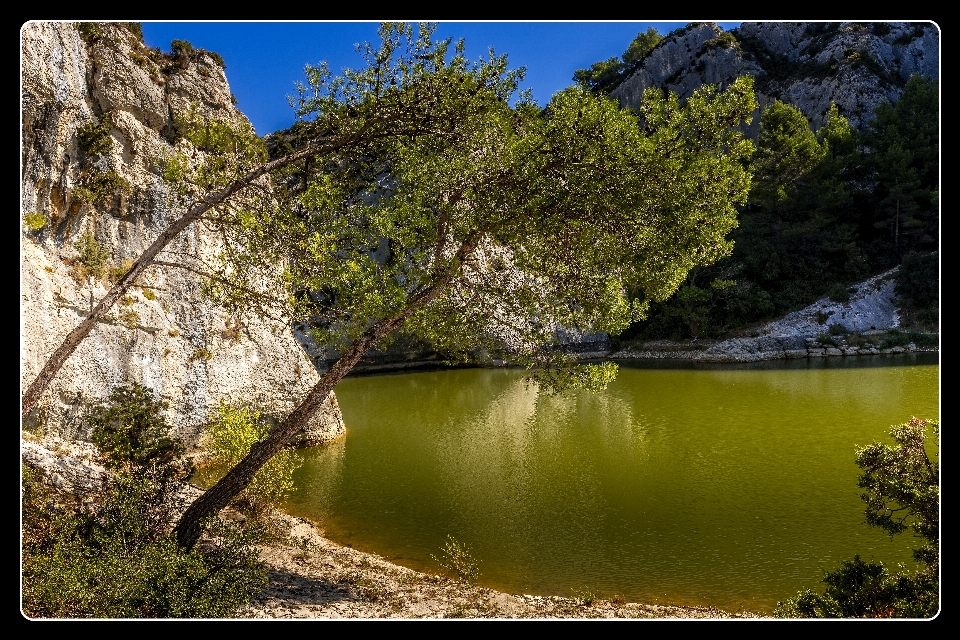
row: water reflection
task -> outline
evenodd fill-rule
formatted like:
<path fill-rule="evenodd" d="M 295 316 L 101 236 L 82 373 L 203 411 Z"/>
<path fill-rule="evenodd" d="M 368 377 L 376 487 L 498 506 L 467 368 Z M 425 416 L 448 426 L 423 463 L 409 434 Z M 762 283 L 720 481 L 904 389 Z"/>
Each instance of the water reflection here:
<path fill-rule="evenodd" d="M 347 439 L 311 452 L 297 479 L 300 490 L 289 506 L 292 512 L 321 520 L 331 538 L 385 555 L 414 568 L 436 570 L 431 557 L 449 533 L 470 545 L 481 560 L 481 583 L 515 592 L 570 595 L 572 589 L 588 586 L 608 596 L 617 593 L 636 599 L 770 609 L 777 600 L 817 583 L 825 570 L 856 553 L 888 562 L 909 562 L 909 538 L 894 540 L 864 525 L 853 456 L 855 446 L 883 438 L 889 425 L 915 415 L 936 416 L 938 404 L 938 359 L 920 356 L 884 366 L 841 366 L 817 361 L 729 367 L 673 366 L 624 367 L 608 392 L 550 396 L 525 383 L 521 371 L 465 370 L 346 379 L 337 390 L 348 428 Z"/>

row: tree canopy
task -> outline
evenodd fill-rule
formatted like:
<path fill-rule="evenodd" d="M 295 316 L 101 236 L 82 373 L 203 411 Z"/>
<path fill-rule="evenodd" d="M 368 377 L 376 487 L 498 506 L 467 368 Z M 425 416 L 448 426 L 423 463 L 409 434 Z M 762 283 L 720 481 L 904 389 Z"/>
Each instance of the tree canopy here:
<path fill-rule="evenodd" d="M 554 390 L 570 386 L 601 388 L 615 375 L 615 365 L 577 365 L 556 343 L 557 326 L 616 333 L 643 316 L 645 305 L 628 297 L 627 289 L 642 290 L 646 299 L 663 300 L 673 293 L 691 268 L 713 262 L 732 250 L 726 235 L 736 224 L 736 205 L 744 202 L 751 184 L 745 164 L 754 146 L 736 129 L 756 107 L 751 78 L 740 79 L 724 91 L 705 86 L 686 101 L 649 89 L 638 112 L 620 111 L 615 101 L 576 87 L 558 93 L 543 110 L 516 89 L 522 71 L 509 71 L 505 55 L 471 63 L 464 57 L 462 43 L 433 42 L 430 26 L 382 25 L 380 48 L 366 47 L 367 68 L 334 78 L 324 66 L 310 68 L 297 107 L 305 121 L 360 131 L 366 121 L 418 107 L 416 125 L 401 135 L 384 136 L 363 147 L 348 147 L 275 179 L 279 188 L 270 211 L 233 211 L 231 250 L 224 255 L 224 273 L 240 273 L 253 261 L 275 261 L 279 267 L 259 285 L 265 290 L 281 291 L 300 321 L 312 327 L 318 339 L 341 346 L 343 354 L 295 411 L 185 514 L 177 528 L 181 544 L 193 545 L 202 516 L 219 509 L 249 482 L 252 474 L 291 439 L 335 386 L 366 353 L 400 331 L 424 337 L 458 359 L 500 352 L 538 372 L 539 380 Z M 226 287 L 210 291 L 233 303 Z"/>

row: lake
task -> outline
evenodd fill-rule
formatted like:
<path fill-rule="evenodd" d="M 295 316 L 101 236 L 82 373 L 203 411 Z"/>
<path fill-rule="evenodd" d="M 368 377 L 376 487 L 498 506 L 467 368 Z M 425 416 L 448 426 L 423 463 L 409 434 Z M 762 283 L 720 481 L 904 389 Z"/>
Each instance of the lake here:
<path fill-rule="evenodd" d="M 296 472 L 297 491 L 285 506 L 288 512 L 319 522 L 327 537 L 418 570 L 440 572 L 434 559 L 449 534 L 470 547 L 480 564 L 480 584 L 509 592 L 568 596 L 585 588 L 603 597 L 771 612 L 777 601 L 818 584 L 824 573 L 854 556 L 913 567 L 909 549 L 920 544 L 906 533 L 894 539 L 864 524 L 854 456 L 856 446 L 887 439 L 890 424 L 938 416 L 939 353 L 779 361 L 740 365 L 713 365 L 660 361 L 622 365 L 617 379 L 606 392 L 550 396 L 525 382 L 522 370 L 466 369 L 346 378 L 336 389 L 348 435 L 336 443 L 303 451 L 304 465 Z"/>

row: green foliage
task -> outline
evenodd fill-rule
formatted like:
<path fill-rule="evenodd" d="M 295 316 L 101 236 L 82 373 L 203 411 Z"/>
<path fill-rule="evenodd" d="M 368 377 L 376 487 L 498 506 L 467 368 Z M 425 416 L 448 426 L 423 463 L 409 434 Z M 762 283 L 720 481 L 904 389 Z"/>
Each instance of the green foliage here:
<path fill-rule="evenodd" d="M 184 449 L 182 444 L 168 436 L 169 429 L 161 414 L 169 407 L 165 401 L 158 400 L 153 391 L 137 383 L 115 387 L 112 391 L 109 404 L 93 407 L 86 421 L 92 428 L 91 439 L 105 456 L 110 467 L 120 470 L 128 470 L 133 467 L 160 467 L 169 468 L 182 456 Z"/>
<path fill-rule="evenodd" d="M 936 82 L 915 74 L 910 78 L 896 104 L 883 103 L 876 108 L 875 117 L 865 130 L 865 143 L 876 151 L 870 158 L 870 175 L 875 185 L 873 197 L 876 205 L 873 223 L 875 228 L 887 231 L 897 259 L 911 251 L 936 250 L 938 242 L 939 227 L 939 125 L 938 121 L 939 91 Z"/>
<path fill-rule="evenodd" d="M 939 453 L 939 421 L 913 418 L 907 423 L 894 426 L 889 430 L 895 445 L 877 443 L 857 449 L 856 463 L 863 470 L 857 484 L 865 492 L 860 496 L 866 504 L 866 523 L 884 530 L 892 536 L 909 530 L 925 543 L 912 554 L 922 568 L 912 573 L 901 567 L 894 574 L 881 563 L 863 562 L 858 554 L 850 561 L 842 562 L 840 568 L 827 574 L 823 580 L 827 587 L 822 595 L 809 589 L 777 605 L 775 615 L 780 617 L 832 618 L 839 617 L 890 617 L 931 618 L 939 612 Z"/>
<path fill-rule="evenodd" d="M 210 533 L 215 538 L 211 549 L 186 551 L 178 548 L 172 535 L 160 532 L 158 514 L 168 519 L 169 514 L 155 505 L 168 497 L 160 485 L 135 475 L 121 474 L 104 496 L 102 504 L 94 516 L 78 512 L 50 516 L 25 501 L 23 512 L 24 528 L 33 530 L 34 535 L 23 542 L 23 612 L 31 618 L 209 618 L 235 615 L 266 582 L 265 570 L 258 559 L 255 534 L 212 522 Z M 36 494 L 35 481 L 25 480 L 25 495 Z"/>
<path fill-rule="evenodd" d="M 129 328 L 136 328 L 140 321 L 139 313 L 133 309 L 122 309 L 118 311 L 117 319 Z"/>
<path fill-rule="evenodd" d="M 624 64 L 635 68 L 640 65 L 645 58 L 652 52 L 662 39 L 662 36 L 653 27 L 649 27 L 646 32 L 640 32 L 630 44 L 625 52 L 621 56 Z"/>
<path fill-rule="evenodd" d="M 106 265 L 110 258 L 110 252 L 108 248 L 98 242 L 92 233 L 86 232 L 73 245 L 79 254 L 76 262 L 83 267 L 84 275 L 89 275 L 99 280 L 104 277 Z"/>
<path fill-rule="evenodd" d="M 595 591 L 587 586 L 579 589 L 574 589 L 574 598 L 578 605 L 590 607 L 599 597 Z"/>
<path fill-rule="evenodd" d="M 142 27 L 142 23 L 138 22 L 125 22 L 124 25 L 137 39 L 142 45 L 144 42 Z"/>
<path fill-rule="evenodd" d="M 733 254 L 700 271 L 690 273 L 683 286 L 703 286 L 709 279 L 735 277 L 737 285 L 720 296 L 713 295 L 702 310 L 701 335 L 720 338 L 751 324 L 799 309 L 828 294 L 841 301 L 846 297 L 838 284 L 860 280 L 896 265 L 909 252 L 924 253 L 937 249 L 939 190 L 935 153 L 938 145 L 936 91 L 930 82 L 916 77 L 905 88 L 900 108 L 889 104 L 878 108 L 878 122 L 868 125 L 863 133 L 854 130 L 835 104 L 828 109 L 823 126 L 811 136 L 809 123 L 791 107 L 780 107 L 766 115 L 768 125 L 753 163 L 753 188 L 748 206 L 739 213 L 739 225 L 729 236 L 735 244 Z M 688 311 L 677 297 L 651 307 L 650 319 L 631 327 L 625 335 L 648 339 L 689 337 L 693 335 L 684 315 Z M 932 329 L 939 325 L 936 304 L 924 308 L 901 304 L 901 319 L 909 326 Z M 927 291 L 937 287 L 936 275 L 925 280 Z M 820 33 L 826 38 L 832 34 L 827 24 Z"/>
<path fill-rule="evenodd" d="M 706 41 L 703 45 L 705 49 L 709 49 L 721 47 L 729 49 L 732 48 L 740 52 L 740 46 L 738 41 L 732 32 L 726 31 L 714 38 Z"/>
<path fill-rule="evenodd" d="M 88 46 L 93 44 L 104 37 L 103 31 L 97 22 L 79 22 L 76 26 L 81 37 Z"/>
<path fill-rule="evenodd" d="M 580 86 L 597 94 L 607 94 L 619 85 L 624 79 L 623 74 L 625 67 L 622 61 L 614 56 L 607 60 L 593 63 L 589 69 L 581 69 L 574 72 L 573 80 Z"/>
<path fill-rule="evenodd" d="M 192 355 L 190 359 L 195 360 L 208 361 L 213 358 L 213 353 L 209 350 L 205 348 L 196 348 Z"/>
<path fill-rule="evenodd" d="M 148 389 L 136 384 L 113 389 L 108 405 L 95 408 L 88 417 L 94 440 L 105 454 L 108 466 L 117 471 L 117 476 L 83 508 L 73 496 L 54 493 L 38 473 L 25 467 L 21 492 L 23 612 L 33 618 L 139 618 L 220 617 L 235 615 L 267 581 L 255 546 L 262 534 L 257 528 L 239 529 L 216 520 L 208 523 L 209 542 L 188 552 L 179 548 L 168 530 L 179 504 L 178 484 L 189 470 L 181 456 L 182 446 L 171 438 L 160 414 L 165 407 Z"/>
<path fill-rule="evenodd" d="M 823 580 L 827 586 L 822 594 L 808 589 L 789 599 L 777 603 L 773 616 L 780 618 L 929 618 L 937 614 L 939 607 L 936 585 L 930 581 L 927 575 L 911 575 L 903 571 L 891 572 L 883 563 L 865 562 L 856 554 L 852 561 L 841 561 L 840 568 L 827 574 Z"/>
<path fill-rule="evenodd" d="M 754 184 L 751 198 L 770 208 L 781 207 L 791 200 L 800 180 L 809 173 L 825 158 L 828 146 L 818 142 L 816 134 L 810 129 L 808 121 L 798 108 L 777 100 L 762 111 L 757 152 L 753 160 Z"/>
<path fill-rule="evenodd" d="M 23 216 L 24 223 L 31 231 L 36 232 L 40 231 L 47 223 L 47 217 L 43 214 L 35 212 L 29 212 Z"/>
<path fill-rule="evenodd" d="M 129 259 L 123 259 L 120 263 L 110 267 L 107 271 L 107 277 L 110 282 L 114 283 L 121 279 L 127 271 L 129 271 L 133 264 L 133 260 Z"/>
<path fill-rule="evenodd" d="M 73 193 L 74 200 L 81 204 L 102 204 L 112 198 L 124 195 L 128 195 L 132 192 L 132 188 L 128 181 L 113 170 L 85 176 L 81 181 L 79 185 L 74 188 Z"/>
<path fill-rule="evenodd" d="M 449 534 L 444 544 L 441 548 L 440 557 L 430 554 L 440 567 L 456 574 L 457 580 L 471 585 L 475 584 L 480 574 L 479 567 L 479 561 L 473 557 L 471 549 Z"/>
<path fill-rule="evenodd" d="M 662 39 L 658 32 L 651 26 L 646 32 L 640 32 L 619 59 L 614 57 L 607 60 L 594 63 L 589 69 L 576 70 L 573 77 L 574 81 L 580 86 L 587 90 L 599 95 L 608 94 L 639 68 L 643 61 L 653 50 Z"/>
<path fill-rule="evenodd" d="M 881 528 L 892 536 L 907 531 L 924 540 L 926 545 L 914 551 L 914 559 L 935 569 L 939 563 L 939 421 L 912 418 L 909 422 L 891 427 L 890 435 L 896 444 L 891 446 L 879 442 L 857 450 L 857 465 L 864 470 L 857 484 L 866 491 L 861 497 L 867 505 L 866 520 L 869 525 Z M 933 460 L 928 454 L 928 447 L 933 449 Z"/>
<path fill-rule="evenodd" d="M 176 119 L 176 130 L 178 137 L 186 140 L 195 150 L 190 155 L 196 157 L 196 152 L 202 152 L 202 156 L 195 162 L 182 151 L 159 159 L 164 181 L 171 185 L 182 206 L 189 206 L 200 193 L 221 189 L 231 182 L 240 178 L 253 167 L 266 161 L 266 150 L 262 140 L 257 137 L 251 125 L 246 122 L 231 122 L 208 118 L 202 115 L 197 104 L 193 104 L 188 112 Z"/>
<path fill-rule="evenodd" d="M 109 152 L 113 146 L 113 142 L 110 136 L 111 124 L 110 113 L 103 113 L 97 123 L 88 123 L 79 127 L 77 131 L 77 141 L 79 150 L 88 156 L 95 156 L 104 154 Z"/>
<path fill-rule="evenodd" d="M 448 43 L 432 43 L 423 31 L 419 37 L 425 51 L 408 61 L 400 42 L 412 36 L 412 27 L 384 25 L 382 50 L 368 49 L 369 68 L 335 78 L 325 67 L 309 68 L 297 111 L 312 124 L 289 131 L 292 145 L 314 125 L 343 131 L 378 123 L 385 113 L 409 113 L 413 122 L 428 122 L 409 135 L 385 136 L 360 149 L 348 149 L 298 172 L 274 177 L 286 187 L 283 206 L 258 216 L 249 211 L 224 212 L 236 225 L 236 239 L 222 271 L 238 278 L 272 255 L 284 279 L 273 291 L 286 291 L 294 320 L 303 322 L 322 343 L 347 347 L 375 326 L 396 326 L 403 334 L 425 340 L 456 361 L 500 353 L 529 368 L 562 370 L 563 375 L 542 374 L 542 382 L 597 388 L 610 379 L 610 367 L 572 368 L 555 335 L 558 326 L 618 333 L 643 314 L 650 301 L 665 299 L 679 286 L 688 270 L 717 260 L 732 249 L 724 236 L 736 223 L 736 205 L 744 203 L 750 182 L 744 164 L 754 147 L 737 129 L 757 106 L 749 77 L 740 79 L 724 91 L 708 85 L 683 102 L 676 96 L 648 90 L 637 113 L 620 110 L 616 102 L 575 87 L 557 93 L 545 109 L 523 99 L 511 106 L 521 74 L 507 70 L 505 57 L 469 64 L 459 48 L 448 54 Z M 215 280 L 206 291 L 236 311 L 248 300 Z M 628 286 L 642 294 L 632 301 L 626 294 Z"/>
<path fill-rule="evenodd" d="M 171 70 L 176 71 L 181 71 L 187 68 L 191 62 L 196 61 L 203 55 L 209 56 L 221 68 L 226 69 L 225 63 L 221 55 L 217 53 L 194 47 L 189 41 L 184 40 L 174 39 L 171 43 L 171 55 L 172 61 Z"/>
<path fill-rule="evenodd" d="M 266 437 L 269 432 L 269 426 L 258 411 L 224 404 L 218 407 L 215 417 L 206 428 L 206 445 L 211 456 L 205 480 L 214 481 L 219 478 L 218 473 L 232 467 L 248 454 L 252 446 Z M 256 516 L 262 516 L 281 503 L 294 490 L 293 473 L 303 463 L 295 450 L 283 450 L 274 456 L 258 471 L 240 499 L 241 506 Z"/>

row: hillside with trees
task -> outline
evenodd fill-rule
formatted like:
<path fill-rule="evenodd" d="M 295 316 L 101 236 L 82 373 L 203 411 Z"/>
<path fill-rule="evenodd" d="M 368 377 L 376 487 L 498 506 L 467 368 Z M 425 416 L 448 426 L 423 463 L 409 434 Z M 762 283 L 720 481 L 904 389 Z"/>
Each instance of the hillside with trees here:
<path fill-rule="evenodd" d="M 937 51 L 926 43 L 937 31 L 932 24 L 841 23 L 777 24 L 746 23 L 736 30 L 722 33 L 717 25 L 695 23 L 666 35 L 640 33 L 623 57 L 641 41 L 656 43 L 631 67 L 614 59 L 576 72 L 573 79 L 592 91 L 609 93 L 629 109 L 638 88 L 654 86 L 683 93 L 706 80 L 723 84 L 742 74 L 755 76 L 759 107 L 750 130 L 758 146 L 750 164 L 754 180 L 747 204 L 740 210 L 738 227 L 732 231 L 733 253 L 712 265 L 693 269 L 675 295 L 665 303 L 653 303 L 651 317 L 630 327 L 620 339 L 683 338 L 721 338 L 800 308 L 824 296 L 844 302 L 849 285 L 899 265 L 898 296 L 903 323 L 925 331 L 938 332 L 938 281 L 939 207 L 939 93 L 935 62 Z"/>

